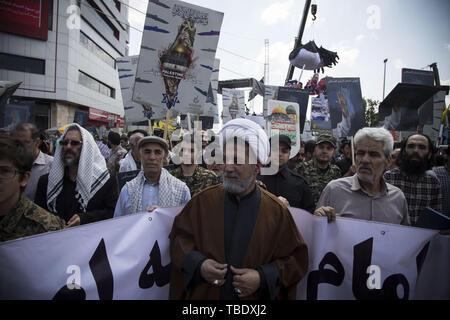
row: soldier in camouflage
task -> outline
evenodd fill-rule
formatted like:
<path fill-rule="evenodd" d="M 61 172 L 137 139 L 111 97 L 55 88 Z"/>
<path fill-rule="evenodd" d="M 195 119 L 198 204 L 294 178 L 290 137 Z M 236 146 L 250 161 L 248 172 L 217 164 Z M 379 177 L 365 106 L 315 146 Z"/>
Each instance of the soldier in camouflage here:
<path fill-rule="evenodd" d="M 23 192 L 29 178 L 33 160 L 32 154 L 21 141 L 8 137 L 0 137 L 0 242 L 33 235 L 45 232 L 58 230 L 63 228 L 63 223 L 59 218 L 36 205 L 25 196 Z"/>
<path fill-rule="evenodd" d="M 336 141 L 333 136 L 326 134 L 322 134 L 317 137 L 313 155 L 313 158 L 309 161 L 299 163 L 294 170 L 308 181 L 313 197 L 315 206 L 319 199 L 322 191 L 329 182 L 336 179 L 341 178 L 342 175 L 340 169 L 335 165 L 331 164 L 331 161 L 336 149 Z"/>
<path fill-rule="evenodd" d="M 199 156 L 199 163 L 201 163 L 202 149 L 200 144 L 195 153 L 196 147 L 193 135 L 187 134 L 184 137 L 180 145 L 182 148 L 180 151 L 180 155 L 182 159 L 181 166 L 169 172 L 174 176 L 181 181 L 185 182 L 189 189 L 192 197 L 197 193 L 210 186 L 216 185 L 221 183 L 221 179 L 212 171 L 204 168 L 195 163 L 195 156 Z M 189 151 L 183 155 L 184 151 Z"/>

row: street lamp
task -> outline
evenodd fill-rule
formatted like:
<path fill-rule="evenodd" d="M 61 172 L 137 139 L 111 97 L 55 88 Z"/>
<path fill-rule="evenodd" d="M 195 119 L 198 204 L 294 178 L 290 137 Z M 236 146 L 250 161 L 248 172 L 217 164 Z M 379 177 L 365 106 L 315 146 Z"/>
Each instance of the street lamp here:
<path fill-rule="evenodd" d="M 387 57 L 384 61 L 384 74 L 383 89 L 383 99 L 384 101 L 385 93 L 385 86 L 386 70 L 386 62 L 388 61 Z"/>

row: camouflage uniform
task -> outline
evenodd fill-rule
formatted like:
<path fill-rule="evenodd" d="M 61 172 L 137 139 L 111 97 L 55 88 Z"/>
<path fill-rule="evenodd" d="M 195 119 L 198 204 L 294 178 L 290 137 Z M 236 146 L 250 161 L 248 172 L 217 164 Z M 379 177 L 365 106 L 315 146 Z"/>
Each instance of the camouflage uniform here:
<path fill-rule="evenodd" d="M 8 215 L 0 217 L 0 242 L 29 236 L 41 233 L 63 229 L 63 223 L 58 217 L 48 212 L 35 204 L 31 201 L 22 193 L 17 205 Z"/>
<path fill-rule="evenodd" d="M 182 172 L 182 168 L 181 166 L 169 172 L 173 175 L 173 176 L 186 183 L 191 193 L 191 197 L 207 187 L 222 183 L 220 179 L 213 171 L 205 169 L 201 166 L 197 165 L 194 172 L 192 176 L 188 177 L 185 177 Z"/>
<path fill-rule="evenodd" d="M 338 166 L 330 163 L 327 169 L 324 174 L 318 166 L 315 157 L 313 159 L 307 162 L 302 162 L 296 165 L 295 172 L 296 172 L 306 179 L 310 187 L 314 201 L 316 205 L 320 197 L 322 191 L 329 182 L 336 179 L 341 178 L 341 172 Z"/>

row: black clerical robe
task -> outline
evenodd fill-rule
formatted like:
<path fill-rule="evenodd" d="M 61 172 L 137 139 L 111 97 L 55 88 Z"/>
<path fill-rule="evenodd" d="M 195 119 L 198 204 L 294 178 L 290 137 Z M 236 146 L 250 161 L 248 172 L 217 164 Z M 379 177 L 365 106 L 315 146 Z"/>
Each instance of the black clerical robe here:
<path fill-rule="evenodd" d="M 288 210 L 275 196 L 258 187 L 238 201 L 235 196 L 225 192 L 221 184 L 206 189 L 194 196 L 175 219 L 170 236 L 171 241 L 170 248 L 172 267 L 170 294 L 170 299 L 224 299 L 229 300 L 238 299 L 232 286 L 233 273 L 228 268 L 225 285 L 218 287 L 206 282 L 200 275 L 200 265 L 208 258 L 239 268 L 252 268 L 259 272 L 261 283 L 260 289 L 243 299 L 295 299 L 297 284 L 307 272 L 308 260 L 307 248 Z"/>

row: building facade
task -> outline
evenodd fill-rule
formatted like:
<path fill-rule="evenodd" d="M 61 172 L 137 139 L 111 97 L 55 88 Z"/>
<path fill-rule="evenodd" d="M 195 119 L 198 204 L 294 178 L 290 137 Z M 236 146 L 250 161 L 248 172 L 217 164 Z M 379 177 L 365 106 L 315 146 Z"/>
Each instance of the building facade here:
<path fill-rule="evenodd" d="M 117 69 L 116 59 L 128 55 L 129 30 L 127 0 L 114 1 L 108 0 L 4 0 L 0 4 L 0 80 L 17 81 L 22 82 L 3 112 L 0 127 L 12 126 L 13 123 L 27 121 L 36 123 L 41 130 L 74 122 L 78 122 L 87 127 L 122 127 L 124 111 Z"/>

